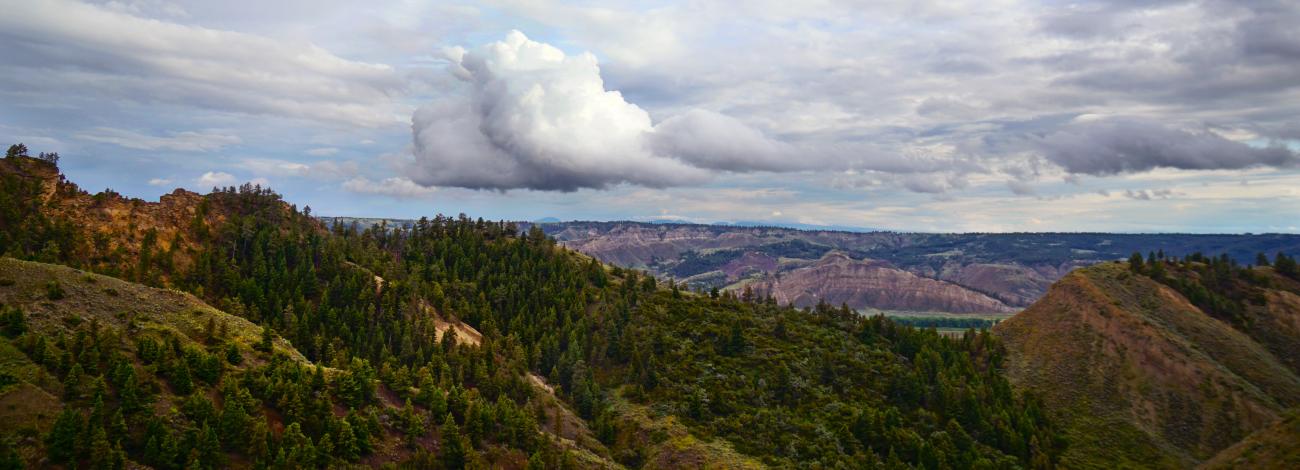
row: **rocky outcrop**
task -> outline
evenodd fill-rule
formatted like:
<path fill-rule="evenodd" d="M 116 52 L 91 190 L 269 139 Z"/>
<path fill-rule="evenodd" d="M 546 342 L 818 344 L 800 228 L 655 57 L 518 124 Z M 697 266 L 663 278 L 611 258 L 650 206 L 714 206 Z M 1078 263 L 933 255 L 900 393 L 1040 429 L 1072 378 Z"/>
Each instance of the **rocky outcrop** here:
<path fill-rule="evenodd" d="M 1014 310 L 1005 304 L 986 295 L 949 282 L 921 277 L 893 266 L 887 262 L 876 260 L 855 260 L 841 253 L 830 253 L 814 264 L 782 273 L 778 276 L 757 281 L 747 285 L 759 296 L 771 296 L 781 304 L 792 303 L 797 306 L 811 306 L 823 301 L 833 305 L 847 304 L 850 308 L 913 311 L 935 311 L 957 313 L 1008 313 Z"/>
<path fill-rule="evenodd" d="M 164 264 L 163 273 L 184 271 L 192 262 L 192 249 L 233 214 L 259 206 L 241 200 L 238 192 L 203 195 L 179 188 L 153 202 L 123 196 L 110 190 L 91 195 L 63 177 L 54 165 L 32 158 L 17 157 L 0 159 L 0 175 L 19 187 L 37 189 L 20 197 L 39 199 L 39 215 L 57 227 L 66 227 L 73 235 L 61 250 L 61 261 L 153 285 L 168 284 L 166 279 L 138 279 L 134 273 L 142 261 Z M 274 202 L 269 207 L 283 218 L 291 215 L 290 206 L 263 189 Z"/>

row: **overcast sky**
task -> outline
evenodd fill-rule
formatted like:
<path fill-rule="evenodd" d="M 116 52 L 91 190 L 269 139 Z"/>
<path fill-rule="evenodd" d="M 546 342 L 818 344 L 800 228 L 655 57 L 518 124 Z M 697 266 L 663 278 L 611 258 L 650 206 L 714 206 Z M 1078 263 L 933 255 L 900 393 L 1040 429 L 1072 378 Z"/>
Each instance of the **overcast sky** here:
<path fill-rule="evenodd" d="M 495 219 L 750 221 L 929 231 L 1115 231 L 1300 232 L 1300 3 L 1293 1 L 818 1 L 676 2 L 420 1 L 141 1 L 0 0 L 0 140 L 62 154 L 64 173 L 90 191 L 110 188 L 151 201 L 177 187 L 200 191 L 250 181 L 269 186 L 319 214 L 388 217 L 461 213 Z"/>

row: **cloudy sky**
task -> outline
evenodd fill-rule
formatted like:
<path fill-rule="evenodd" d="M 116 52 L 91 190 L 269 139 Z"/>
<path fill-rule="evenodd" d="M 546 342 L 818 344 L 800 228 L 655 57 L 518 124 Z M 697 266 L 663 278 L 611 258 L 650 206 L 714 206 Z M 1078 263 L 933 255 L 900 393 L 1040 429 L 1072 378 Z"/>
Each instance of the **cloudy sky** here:
<path fill-rule="evenodd" d="M 68 177 L 90 190 L 109 188 L 150 200 L 177 187 L 200 190 L 250 181 L 270 186 L 319 214 L 388 217 L 462 213 L 494 219 L 745 221 L 931 231 L 1117 231 L 1300 232 L 1300 5 L 1293 1 L 756 1 L 743 2 L 337 1 L 0 0 L 0 140 L 60 153 Z"/>

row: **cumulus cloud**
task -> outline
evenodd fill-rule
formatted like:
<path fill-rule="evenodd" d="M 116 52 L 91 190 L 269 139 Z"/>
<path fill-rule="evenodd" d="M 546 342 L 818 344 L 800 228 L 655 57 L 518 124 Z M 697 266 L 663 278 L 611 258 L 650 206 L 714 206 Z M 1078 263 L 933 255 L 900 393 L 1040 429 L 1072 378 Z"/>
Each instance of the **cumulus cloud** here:
<path fill-rule="evenodd" d="M 648 112 L 625 99 L 619 91 L 606 90 L 595 57 L 588 53 L 569 55 L 555 47 L 528 39 L 522 32 L 512 31 L 505 39 L 471 51 L 455 48 L 447 50 L 451 74 L 466 83 L 464 93 L 454 93 L 418 109 L 412 118 L 415 145 L 411 179 L 418 184 L 504 190 L 519 188 L 568 191 L 584 188 L 603 188 L 622 183 L 656 187 L 697 184 L 719 171 L 736 172 L 852 169 L 893 172 L 928 172 L 954 169 L 950 157 L 885 152 L 864 142 L 791 143 L 769 137 L 761 131 L 725 114 L 701 109 L 688 109 L 654 124 Z"/>
<path fill-rule="evenodd" d="M 354 193 L 382 195 L 400 199 L 410 199 L 425 198 L 435 193 L 438 189 L 419 185 L 407 178 L 395 177 L 386 178 L 380 181 L 374 181 L 364 177 L 355 177 L 343 183 L 343 189 Z"/>
<path fill-rule="evenodd" d="M 581 188 L 602 188 L 622 182 L 657 187 L 703 181 L 707 174 L 678 160 L 654 153 L 646 144 L 645 134 L 652 131 L 651 117 L 644 110 L 624 100 L 619 92 L 605 90 L 594 55 L 586 54 L 571 56 L 552 46 L 531 40 L 514 30 L 504 39 L 471 52 L 455 48 L 448 53 L 454 75 L 468 83 L 468 93 L 458 93 L 420 108 L 413 117 L 416 162 L 410 179 L 419 184 L 502 190 L 518 188 L 571 191 Z"/>
<path fill-rule="evenodd" d="M 1157 168 L 1168 168 L 1193 170 L 1238 169 L 1254 167 L 1291 167 L 1300 162 L 1300 155 L 1282 146 L 1257 147 L 1229 140 L 1210 131 L 1187 131 L 1144 120 L 1130 119 L 1101 119 L 1078 122 L 1065 126 L 1041 139 L 1038 143 L 1045 157 L 1071 173 L 1103 175 L 1148 171 Z"/>
<path fill-rule="evenodd" d="M 154 136 L 128 130 L 105 127 L 97 127 L 75 135 L 78 139 L 88 141 L 114 144 L 122 147 L 139 150 L 160 150 L 193 151 L 204 152 L 218 150 L 226 146 L 238 144 L 242 142 L 238 136 L 225 134 L 212 131 L 188 131 L 171 133 L 165 136 Z"/>
<path fill-rule="evenodd" d="M 172 180 L 163 178 L 153 178 L 148 181 L 149 186 L 165 186 L 171 184 Z"/>

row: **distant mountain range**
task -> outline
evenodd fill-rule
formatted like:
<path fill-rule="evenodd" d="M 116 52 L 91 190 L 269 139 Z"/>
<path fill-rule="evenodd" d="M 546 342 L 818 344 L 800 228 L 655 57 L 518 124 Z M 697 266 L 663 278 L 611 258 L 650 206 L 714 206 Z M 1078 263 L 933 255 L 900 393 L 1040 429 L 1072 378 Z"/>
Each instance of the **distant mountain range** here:
<path fill-rule="evenodd" d="M 842 302 L 858 310 L 921 311 L 956 313 L 1009 313 L 1028 306 L 1044 294 L 1048 286 L 1077 267 L 1128 257 L 1132 252 L 1158 250 L 1175 257 L 1196 252 L 1226 253 L 1242 264 L 1252 262 L 1258 253 L 1300 253 L 1300 235 L 1264 234 L 976 233 L 961 234 L 801 230 L 788 228 L 630 222 L 567 222 L 538 224 L 546 233 L 565 245 L 612 264 L 651 271 L 657 275 L 674 278 L 694 287 L 744 290 L 745 286 L 801 307 L 824 301 L 838 306 Z"/>

